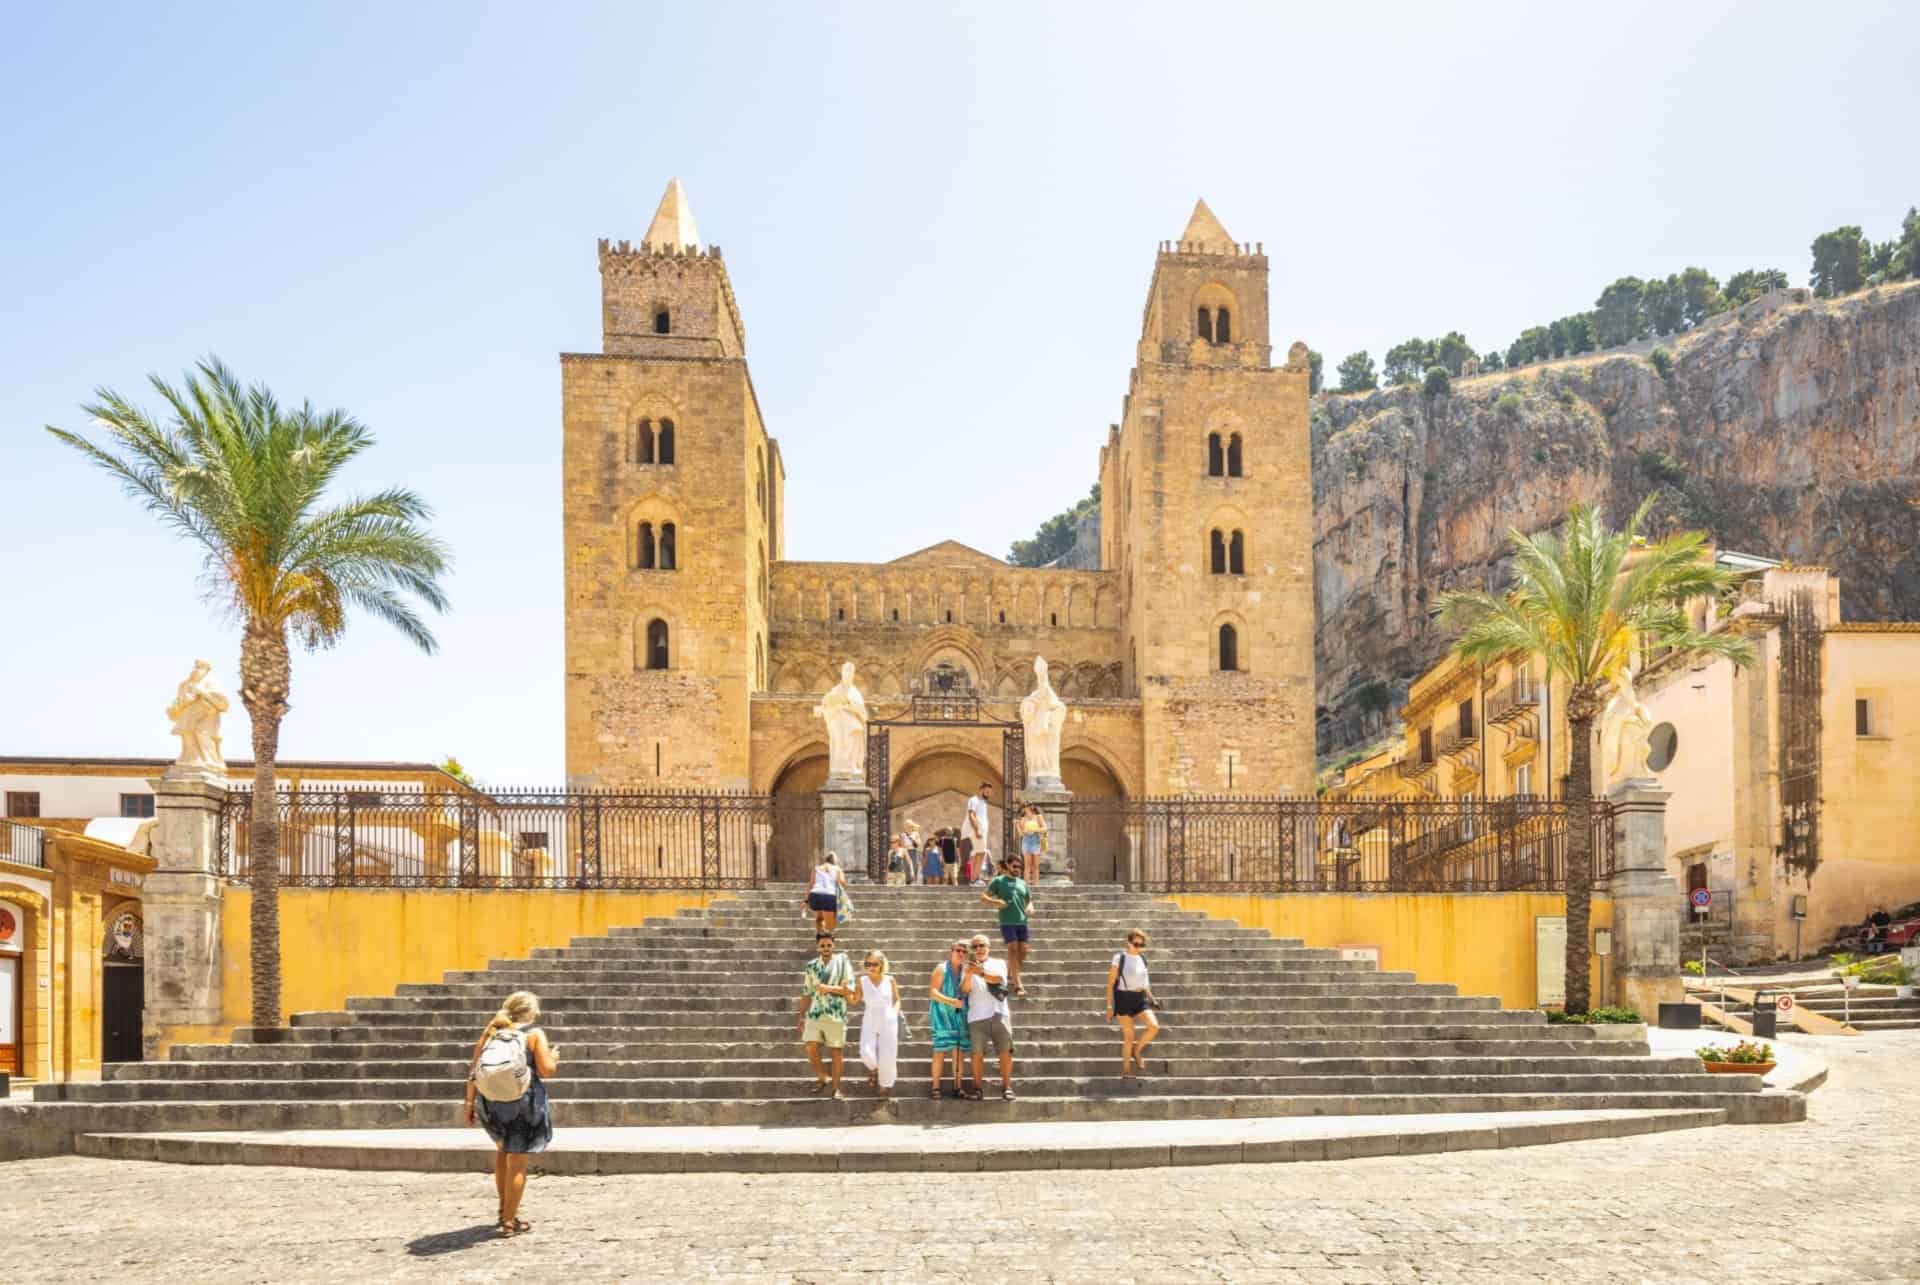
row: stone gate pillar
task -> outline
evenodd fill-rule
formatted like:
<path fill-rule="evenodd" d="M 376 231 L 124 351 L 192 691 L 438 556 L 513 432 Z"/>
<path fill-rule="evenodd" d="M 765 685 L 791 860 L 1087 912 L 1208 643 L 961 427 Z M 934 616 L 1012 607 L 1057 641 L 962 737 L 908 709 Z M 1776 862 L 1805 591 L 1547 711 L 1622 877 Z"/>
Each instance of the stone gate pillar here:
<path fill-rule="evenodd" d="M 143 930 L 145 934 L 143 1048 L 146 1058 L 154 1059 L 162 1030 L 176 1025 L 218 1025 L 222 1019 L 222 951 L 221 932 L 223 881 L 215 872 L 220 813 L 228 791 L 213 775 L 177 766 L 151 783 L 155 792 L 155 820 L 149 851 L 159 864 L 146 878 L 142 898 Z M 244 840 L 236 840 L 235 861 L 243 860 Z"/>
<path fill-rule="evenodd" d="M 868 820 L 874 792 L 857 777 L 847 783 L 830 776 L 819 792 L 822 810 L 822 849 L 835 852 L 842 868 L 850 878 L 870 876 L 868 844 Z M 818 861 L 820 854 L 811 854 L 811 860 Z"/>
<path fill-rule="evenodd" d="M 1055 788 L 1029 788 L 1016 791 L 1014 797 L 1016 807 L 1031 803 L 1039 808 L 1048 826 L 1047 849 L 1041 860 L 1041 882 L 1048 884 L 1071 884 L 1075 873 L 1072 850 L 1070 805 L 1073 794 L 1063 787 Z M 1019 855 L 1019 833 L 1016 819 L 1014 852 L 1006 855 Z"/>
<path fill-rule="evenodd" d="M 1615 1003 L 1638 1011 L 1650 1022 L 1656 1019 L 1660 1003 L 1678 1003 L 1685 997 L 1680 968 L 1680 926 L 1684 903 L 1677 881 L 1667 872 L 1663 810 L 1670 795 L 1652 779 L 1632 779 L 1612 785 L 1606 797 L 1614 806 L 1612 829 L 1616 864 L 1608 885 L 1613 907 Z"/>

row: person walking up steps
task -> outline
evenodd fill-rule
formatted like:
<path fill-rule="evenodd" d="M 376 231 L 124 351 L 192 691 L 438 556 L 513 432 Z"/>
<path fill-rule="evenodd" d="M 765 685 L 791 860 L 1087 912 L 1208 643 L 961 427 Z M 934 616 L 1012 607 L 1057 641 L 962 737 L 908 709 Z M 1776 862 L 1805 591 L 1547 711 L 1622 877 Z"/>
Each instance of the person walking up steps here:
<path fill-rule="evenodd" d="M 989 883 L 981 899 L 983 903 L 998 909 L 1000 934 L 1006 946 L 1010 979 L 1016 998 L 1028 998 L 1021 979 L 1029 948 L 1030 936 L 1029 916 L 1032 904 L 1031 887 L 1019 874 L 1021 861 L 1010 856 L 1002 864 L 1002 873 Z"/>
<path fill-rule="evenodd" d="M 933 1049 L 930 1098 L 941 1100 L 943 1062 L 948 1054 L 952 1055 L 955 1098 L 963 1097 L 962 1070 L 970 1044 L 966 1001 L 963 994 L 970 944 L 963 939 L 952 944 L 947 960 L 934 966 L 930 979 L 929 1026 Z"/>
<path fill-rule="evenodd" d="M 840 1090 L 849 999 L 856 995 L 850 960 L 835 951 L 834 935 L 827 931 L 817 937 L 817 957 L 806 964 L 803 974 L 801 1005 L 801 1034 L 816 1080 L 813 1095 L 829 1094 L 835 1101 L 843 1098 Z M 830 1051 L 831 1081 L 821 1055 L 822 1044 Z"/>
<path fill-rule="evenodd" d="M 963 988 L 967 995 L 973 1087 L 968 1096 L 976 1101 L 982 1097 L 984 1078 L 984 1055 L 990 1043 L 998 1055 L 1003 1100 L 1012 1101 L 1015 1096 L 1011 1086 L 1013 1059 L 1013 1041 L 1007 995 L 1007 972 L 1003 962 L 990 958 L 990 945 L 985 935 L 975 935 L 970 941 L 970 958 Z"/>
<path fill-rule="evenodd" d="M 530 1155 L 545 1151 L 553 1137 L 552 1115 L 544 1079 L 557 1073 L 560 1055 L 541 1030 L 534 1028 L 540 1013 L 538 998 L 529 991 L 510 993 L 477 1042 L 465 1088 L 464 1116 L 467 1124 L 481 1123 L 497 1147 L 494 1168 L 498 1205 L 498 1232 L 506 1238 L 531 1229 L 517 1216 L 524 1192 Z"/>
<path fill-rule="evenodd" d="M 813 915 L 816 935 L 823 934 L 831 935 L 835 928 L 839 910 L 839 896 L 845 883 L 834 852 L 828 851 L 820 862 L 814 866 L 809 879 L 809 891 L 804 904 Z"/>
<path fill-rule="evenodd" d="M 1107 1020 L 1119 1022 L 1123 1043 L 1122 1078 L 1132 1078 L 1136 1067 L 1142 1074 L 1146 1072 L 1145 1051 L 1162 1031 L 1154 1010 L 1157 1005 L 1151 993 L 1149 973 L 1143 952 L 1149 943 L 1145 930 L 1136 929 L 1128 934 L 1124 951 L 1113 957 L 1107 981 L 1109 996 Z M 1136 1041 L 1136 1021 L 1142 1027 Z"/>
<path fill-rule="evenodd" d="M 859 1001 L 862 1007 L 860 1058 L 869 1073 L 869 1084 L 877 1088 L 882 1099 L 888 1099 L 897 1077 L 897 1051 L 902 1017 L 898 984 L 891 974 L 884 953 L 872 950 L 865 958 L 863 974 L 859 981 Z"/>

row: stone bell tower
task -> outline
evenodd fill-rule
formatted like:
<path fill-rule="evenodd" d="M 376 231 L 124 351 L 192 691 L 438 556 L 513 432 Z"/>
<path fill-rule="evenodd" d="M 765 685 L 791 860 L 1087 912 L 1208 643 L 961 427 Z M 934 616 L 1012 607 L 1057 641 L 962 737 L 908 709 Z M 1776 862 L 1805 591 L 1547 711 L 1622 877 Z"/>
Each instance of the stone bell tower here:
<path fill-rule="evenodd" d="M 744 788 L 748 781 L 749 698 L 766 684 L 769 566 L 781 556 L 779 455 L 761 420 L 744 354 L 744 328 L 719 247 L 701 244 L 686 193 L 677 179 L 670 182 L 640 243 L 599 241 L 603 339 L 600 353 L 562 354 L 567 778 L 570 787 Z"/>
<path fill-rule="evenodd" d="M 1274 367 L 1269 332 L 1268 262 L 1261 245 L 1235 242 L 1202 200 L 1178 240 L 1162 243 L 1156 258 L 1123 417 L 1101 454 L 1104 565 L 1122 572 L 1128 684 L 1141 695 L 1148 790 L 1154 793 L 1310 793 L 1313 787 L 1314 613 L 1307 349 L 1295 343 L 1284 367 Z"/>

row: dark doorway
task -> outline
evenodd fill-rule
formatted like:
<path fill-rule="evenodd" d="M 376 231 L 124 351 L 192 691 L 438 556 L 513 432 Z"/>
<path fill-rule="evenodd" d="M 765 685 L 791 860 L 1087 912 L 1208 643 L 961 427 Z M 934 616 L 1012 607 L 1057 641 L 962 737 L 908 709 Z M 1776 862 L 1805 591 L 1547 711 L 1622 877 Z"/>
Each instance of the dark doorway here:
<path fill-rule="evenodd" d="M 142 1060 L 143 1011 L 144 1007 L 144 968 L 138 964 L 104 963 L 103 967 L 102 1042 L 102 1062 L 136 1062 Z"/>

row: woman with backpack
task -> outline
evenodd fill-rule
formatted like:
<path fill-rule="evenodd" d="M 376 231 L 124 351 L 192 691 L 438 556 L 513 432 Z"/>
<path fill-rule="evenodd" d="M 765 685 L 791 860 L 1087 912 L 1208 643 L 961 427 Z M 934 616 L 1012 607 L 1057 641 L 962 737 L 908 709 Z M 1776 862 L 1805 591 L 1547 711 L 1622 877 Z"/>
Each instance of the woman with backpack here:
<path fill-rule="evenodd" d="M 1143 953 L 1149 943 L 1145 930 L 1135 929 L 1127 934 L 1125 950 L 1113 957 L 1107 982 L 1109 992 L 1108 1021 L 1118 1020 L 1123 1040 L 1122 1078 L 1133 1078 L 1135 1069 L 1145 1074 L 1144 1052 L 1161 1031 L 1154 1009 L 1158 1007 L 1151 993 L 1148 969 Z M 1136 1020 L 1143 1025 L 1136 1040 Z"/>
<path fill-rule="evenodd" d="M 532 992 L 518 991 L 508 996 L 477 1042 L 465 1091 L 465 1123 L 480 1122 L 496 1145 L 495 1178 L 499 1200 L 498 1231 L 506 1238 L 531 1229 L 518 1215 L 531 1154 L 546 1150 L 553 1133 L 550 1104 L 544 1080 L 558 1071 L 558 1051 L 534 1025 L 540 1015 L 539 1000 Z"/>
<path fill-rule="evenodd" d="M 841 897 L 844 891 L 844 879 L 834 852 L 828 850 L 820 862 L 814 866 L 809 878 L 809 892 L 802 905 L 813 915 L 816 935 L 832 933 L 839 917 Z"/>

